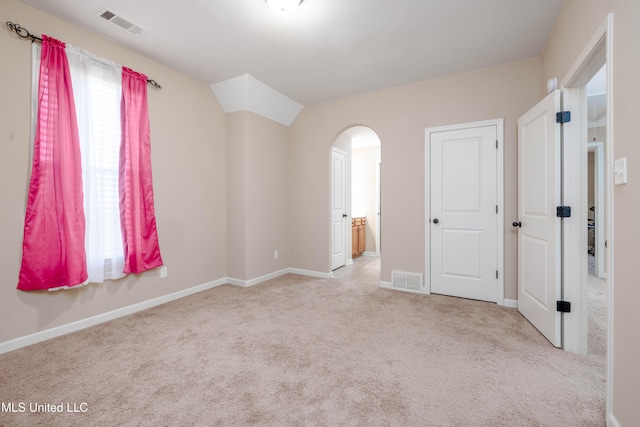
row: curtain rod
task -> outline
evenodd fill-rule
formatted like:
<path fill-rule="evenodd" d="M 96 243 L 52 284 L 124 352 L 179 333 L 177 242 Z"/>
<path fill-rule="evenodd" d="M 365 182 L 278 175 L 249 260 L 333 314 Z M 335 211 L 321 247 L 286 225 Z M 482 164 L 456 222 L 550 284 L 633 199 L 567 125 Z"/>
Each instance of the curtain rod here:
<path fill-rule="evenodd" d="M 31 39 L 32 42 L 42 42 L 42 38 L 32 34 L 26 29 L 18 24 L 8 21 L 5 24 L 21 38 L 26 39 Z M 162 86 L 152 79 L 147 78 L 147 83 L 157 89 L 162 89 Z"/>

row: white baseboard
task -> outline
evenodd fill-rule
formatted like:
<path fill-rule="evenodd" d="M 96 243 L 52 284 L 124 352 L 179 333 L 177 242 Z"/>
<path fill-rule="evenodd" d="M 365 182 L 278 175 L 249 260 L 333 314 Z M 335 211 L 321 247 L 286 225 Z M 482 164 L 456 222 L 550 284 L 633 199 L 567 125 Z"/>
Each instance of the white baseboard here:
<path fill-rule="evenodd" d="M 390 289 L 395 289 L 392 286 L 391 282 L 388 282 L 380 280 L 379 283 L 379 284 L 381 288 Z"/>
<path fill-rule="evenodd" d="M 246 283 L 249 282 L 244 280 L 227 277 L 226 279 L 225 277 L 226 284 L 228 284 L 241 287 L 247 287 Z"/>
<path fill-rule="evenodd" d="M 364 256 L 377 256 L 377 253 L 376 252 L 366 251 L 361 254 Z"/>
<path fill-rule="evenodd" d="M 511 308 L 517 308 L 518 306 L 518 300 L 504 299 L 503 304 L 503 306 Z"/>
<path fill-rule="evenodd" d="M 288 273 L 290 269 L 283 269 L 278 271 L 274 272 L 252 279 L 248 280 L 244 280 L 227 277 L 227 283 L 232 285 L 244 287 L 249 287 L 254 286 L 261 283 L 281 276 Z"/>
<path fill-rule="evenodd" d="M 381 288 L 394 290 L 412 293 L 425 294 L 429 294 L 429 292 L 422 292 L 413 290 L 409 290 L 400 288 L 396 288 L 392 286 L 391 282 L 381 281 L 379 283 Z M 504 299 L 503 306 L 513 308 L 517 308 L 518 304 L 517 305 L 517 300 Z"/>
<path fill-rule="evenodd" d="M 333 273 L 326 273 L 314 271 L 295 268 L 287 268 L 249 280 L 244 280 L 227 277 L 226 279 L 228 284 L 244 287 L 250 287 L 286 274 L 295 274 L 326 279 L 333 277 Z"/>
<path fill-rule="evenodd" d="M 199 285 L 180 291 L 107 312 L 63 325 L 0 343 L 0 354 L 2 354 L 43 341 L 77 331 L 150 308 L 228 283 L 227 278 L 223 278 L 214 281 Z"/>
<path fill-rule="evenodd" d="M 615 416 L 611 413 L 609 413 L 608 416 L 608 421 L 607 426 L 610 427 L 622 427 L 621 425 Z"/>
<path fill-rule="evenodd" d="M 333 275 L 331 272 L 327 273 L 314 271 L 295 268 L 289 268 L 288 271 L 289 273 L 302 275 L 319 278 L 326 279 L 333 277 Z"/>
<path fill-rule="evenodd" d="M 0 343 L 0 354 L 2 354 L 43 341 L 81 330 L 111 320 L 163 304 L 200 292 L 225 284 L 229 284 L 244 287 L 250 287 L 271 279 L 290 273 L 320 278 L 331 278 L 333 274 L 293 268 L 287 268 L 249 280 L 244 280 L 226 277 L 170 294 L 155 298 L 125 307 L 49 329 Z"/>
<path fill-rule="evenodd" d="M 392 286 L 391 282 L 381 281 L 380 282 L 380 287 L 386 289 L 397 291 L 405 292 L 415 294 L 423 294 L 423 292 L 414 290 L 408 289 L 397 288 Z"/>

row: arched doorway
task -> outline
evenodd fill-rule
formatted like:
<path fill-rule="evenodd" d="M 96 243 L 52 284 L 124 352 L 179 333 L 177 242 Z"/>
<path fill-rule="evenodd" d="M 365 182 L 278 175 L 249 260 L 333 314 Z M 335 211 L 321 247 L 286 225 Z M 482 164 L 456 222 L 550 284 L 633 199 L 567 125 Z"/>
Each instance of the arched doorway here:
<path fill-rule="evenodd" d="M 338 135 L 331 148 L 331 262 L 333 271 L 353 263 L 354 259 L 362 257 L 379 257 L 381 253 L 381 199 L 380 195 L 381 181 L 381 141 L 377 134 L 370 127 L 358 125 L 349 127 Z M 344 253 L 344 261 L 339 255 Z"/>

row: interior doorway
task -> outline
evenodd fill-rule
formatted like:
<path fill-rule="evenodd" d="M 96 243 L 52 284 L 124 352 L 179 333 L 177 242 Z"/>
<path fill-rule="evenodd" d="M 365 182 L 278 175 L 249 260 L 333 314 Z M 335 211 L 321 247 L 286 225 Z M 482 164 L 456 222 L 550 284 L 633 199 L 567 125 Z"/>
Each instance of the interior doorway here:
<path fill-rule="evenodd" d="M 606 356 L 607 322 L 607 276 L 605 218 L 605 194 L 604 153 L 606 145 L 607 115 L 606 66 L 603 66 L 591 79 L 586 85 L 587 103 L 586 111 L 587 125 L 587 211 L 587 276 L 586 285 L 588 318 L 587 323 L 587 354 Z"/>
<path fill-rule="evenodd" d="M 607 320 L 601 339 L 605 349 L 611 346 L 612 293 L 614 285 L 612 275 L 613 261 L 613 237 L 610 232 L 613 226 L 612 206 L 613 182 L 613 133 L 611 128 L 612 84 L 612 41 L 610 36 L 613 23 L 613 15 L 608 15 L 576 60 L 561 83 L 563 90 L 563 111 L 571 111 L 571 122 L 564 125 L 564 162 L 565 166 L 564 205 L 573 206 L 572 221 L 565 222 L 563 263 L 565 275 L 564 299 L 571 302 L 571 314 L 563 317 L 564 350 L 581 354 L 588 353 L 590 333 L 594 331 L 590 326 L 589 293 L 589 260 L 588 256 L 589 240 L 589 218 L 596 216 L 591 214 L 589 203 L 588 164 L 589 143 L 601 142 L 603 156 L 603 201 L 593 203 L 594 209 L 601 209 L 595 230 L 604 233 L 600 247 L 595 247 L 604 263 L 606 301 L 603 316 Z M 611 360 L 608 352 L 601 360 L 607 363 L 608 377 L 611 373 Z M 598 104 L 589 93 L 602 97 L 600 109 L 588 108 Z M 599 90 L 593 90 L 594 79 L 602 71 Z M 608 400 L 612 388 L 608 385 Z"/>
<path fill-rule="evenodd" d="M 587 173 L 588 233 L 588 254 L 591 255 L 590 264 L 593 264 L 593 275 L 601 279 L 606 278 L 605 223 L 605 211 L 604 152 L 606 145 L 607 124 L 606 119 L 607 110 L 606 105 L 606 69 L 604 65 L 593 77 L 586 86 L 587 96 L 587 148 L 588 152 Z"/>
<path fill-rule="evenodd" d="M 382 216 L 381 207 L 381 141 L 377 134 L 370 128 L 366 126 L 352 126 L 340 133 L 332 145 L 332 176 L 331 180 L 332 208 L 331 241 L 332 271 L 351 265 L 359 257 L 381 256 L 381 220 Z M 336 151 L 344 152 L 346 156 L 346 172 L 343 192 L 346 198 L 346 206 L 344 212 L 344 242 L 335 234 L 338 227 L 338 213 L 334 212 L 335 197 L 342 192 L 336 187 L 340 185 L 336 177 L 334 156 Z M 338 266 L 334 256 L 340 250 L 340 244 L 346 255 L 346 261 Z"/>

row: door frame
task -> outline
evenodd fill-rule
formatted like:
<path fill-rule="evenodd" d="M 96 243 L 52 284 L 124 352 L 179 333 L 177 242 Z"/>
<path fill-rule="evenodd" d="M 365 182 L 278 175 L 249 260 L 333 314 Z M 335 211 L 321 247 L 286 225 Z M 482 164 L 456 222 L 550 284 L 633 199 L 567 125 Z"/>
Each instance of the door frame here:
<path fill-rule="evenodd" d="M 587 198 L 586 155 L 587 128 L 586 119 L 586 93 L 584 87 L 588 81 L 602 65 L 606 64 L 607 111 L 606 116 L 606 146 L 604 150 L 605 234 L 607 238 L 608 262 L 608 272 L 606 280 L 607 292 L 607 376 L 606 413 L 607 421 L 611 420 L 611 404 L 613 397 L 612 379 L 613 375 L 613 339 L 614 317 L 613 303 L 615 282 L 614 277 L 614 236 L 613 173 L 614 145 L 613 118 L 613 77 L 614 73 L 613 58 L 613 14 L 609 13 L 587 44 L 562 81 L 562 85 L 568 95 L 563 101 L 565 110 L 572 109 L 578 116 L 575 125 L 568 127 L 569 133 L 565 138 L 571 138 L 572 145 L 579 147 L 581 142 L 584 147 L 584 154 L 581 158 L 581 170 L 576 172 L 580 175 L 576 181 L 576 176 L 571 177 L 571 187 L 581 199 L 576 201 L 577 212 L 582 213 L 584 221 L 576 221 L 577 225 L 571 237 L 582 235 L 581 243 L 586 241 L 586 235 L 583 231 L 586 221 Z M 568 316 L 564 325 L 565 331 L 565 350 L 577 353 L 585 353 L 587 341 L 587 290 L 586 283 L 587 277 L 586 260 L 583 254 L 584 245 L 581 250 L 570 251 L 566 254 L 571 266 L 578 265 L 577 269 L 568 270 L 574 275 L 566 277 L 565 293 L 582 305 L 581 310 L 573 316 Z M 580 258 L 584 264 L 579 263 Z"/>
<path fill-rule="evenodd" d="M 424 220 L 425 232 L 425 264 L 423 294 L 431 294 L 430 266 L 431 260 L 431 235 L 430 231 L 431 215 L 430 191 L 431 185 L 430 148 L 431 134 L 443 132 L 490 126 L 496 126 L 496 136 L 498 141 L 496 151 L 496 202 L 498 206 L 498 212 L 496 216 L 497 225 L 496 230 L 496 256 L 498 275 L 496 282 L 496 304 L 505 306 L 504 291 L 504 234 L 505 228 L 504 217 L 504 118 L 489 120 L 434 127 L 425 128 L 425 216 Z"/>
<path fill-rule="evenodd" d="M 375 245 L 376 249 L 375 253 L 376 257 L 381 255 L 381 161 L 377 161 L 375 167 L 375 195 L 376 217 L 376 226 Z"/>
<path fill-rule="evenodd" d="M 572 302 L 572 314 L 563 316 L 564 349 L 572 353 L 587 354 L 588 321 L 587 290 L 587 260 L 583 253 L 587 243 L 586 227 L 588 203 L 587 194 L 587 155 L 588 151 L 586 85 L 593 75 L 605 64 L 607 80 L 606 146 L 604 150 L 605 164 L 605 183 L 604 232 L 608 239 L 607 246 L 609 265 L 607 278 L 608 302 L 607 354 L 610 359 L 613 320 L 612 313 L 613 285 L 613 182 L 612 178 L 613 150 L 613 133 L 612 129 L 613 95 L 612 79 L 613 73 L 612 50 L 612 14 L 609 14 L 593 36 L 562 81 L 563 95 L 563 110 L 572 111 L 572 121 L 563 126 L 564 137 L 565 181 L 564 185 L 565 205 L 572 206 L 575 217 L 573 221 L 566 221 L 564 232 L 564 268 L 565 278 L 564 299 Z"/>

